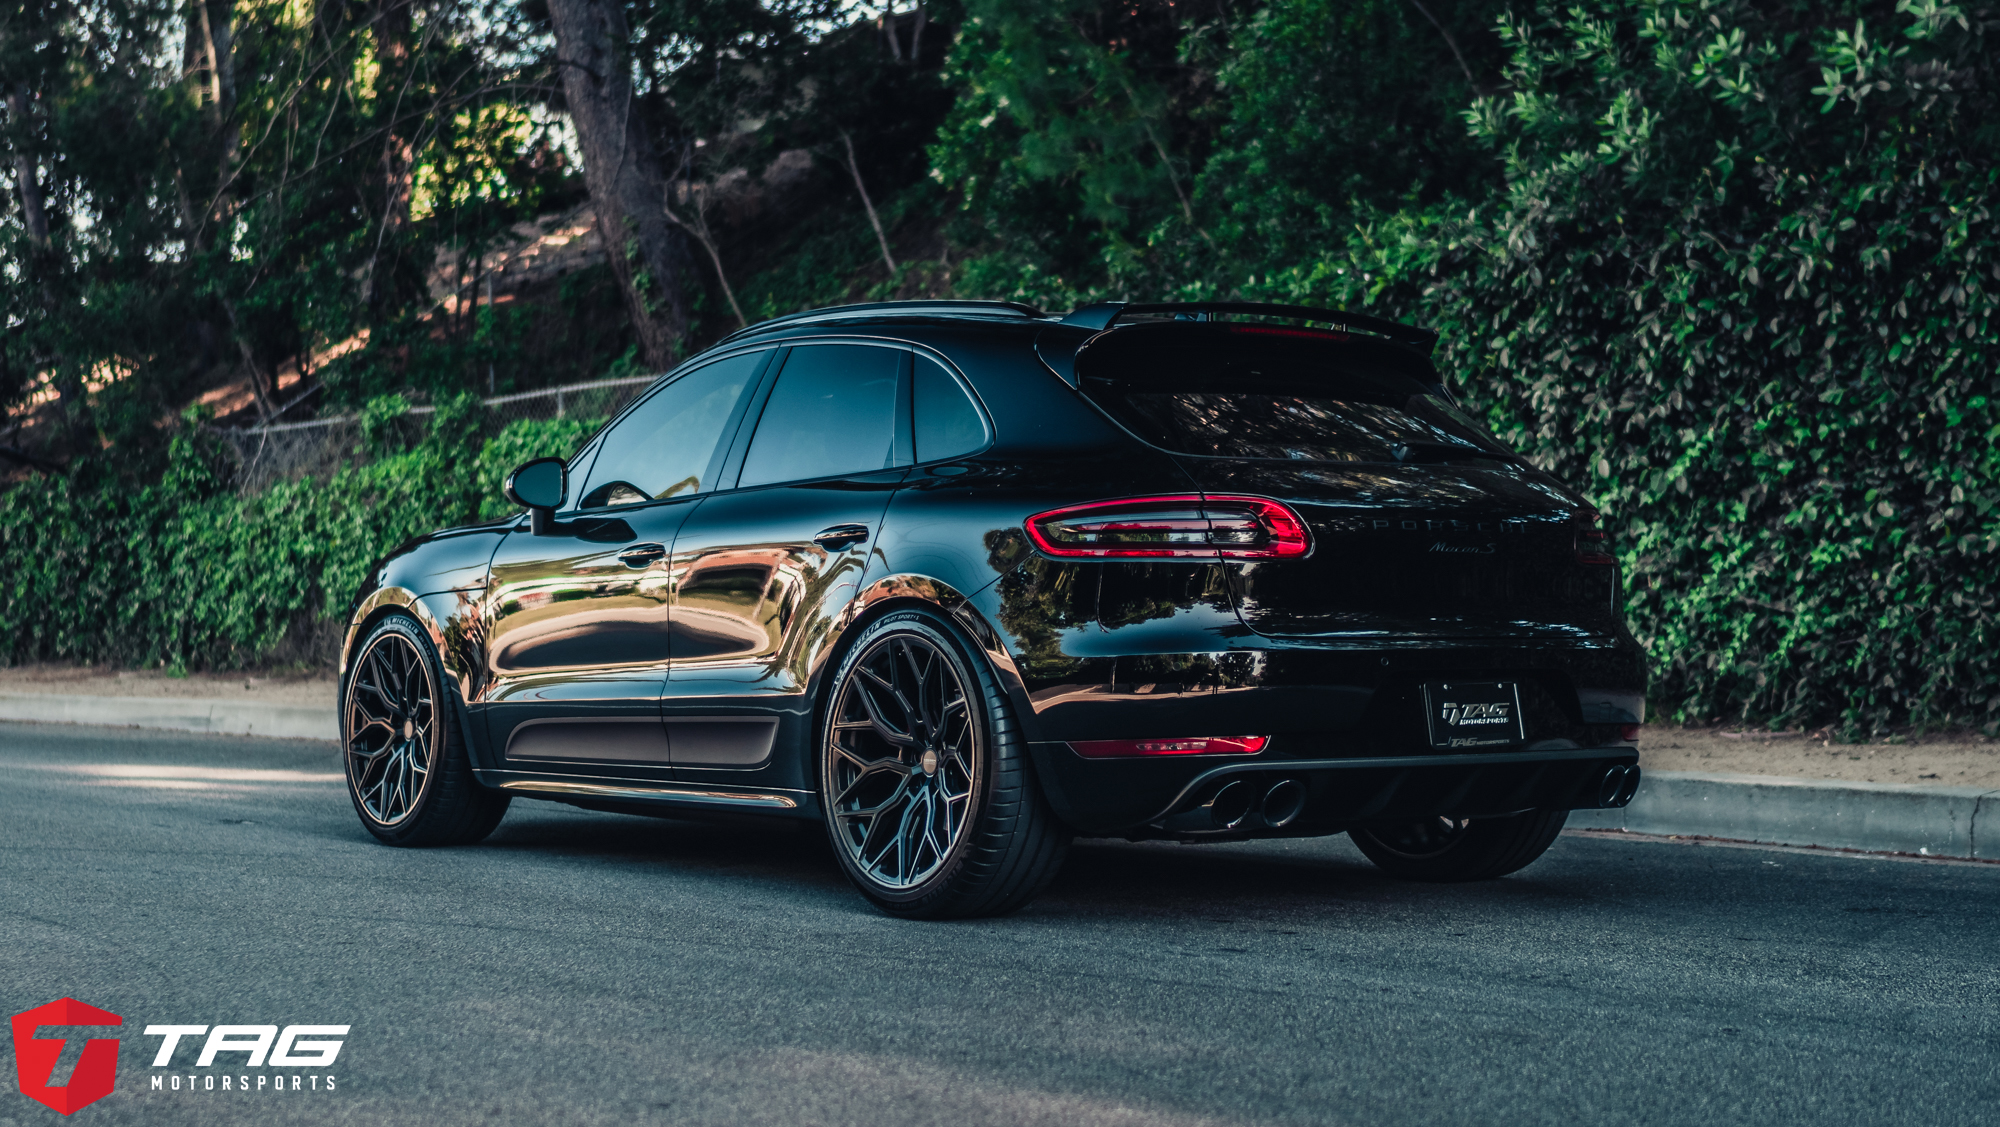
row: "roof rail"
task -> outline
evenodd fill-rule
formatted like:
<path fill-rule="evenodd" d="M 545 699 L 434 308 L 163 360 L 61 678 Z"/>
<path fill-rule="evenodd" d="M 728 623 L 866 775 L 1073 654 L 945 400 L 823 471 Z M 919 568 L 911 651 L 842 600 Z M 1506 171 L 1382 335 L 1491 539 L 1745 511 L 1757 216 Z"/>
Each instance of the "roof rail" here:
<path fill-rule="evenodd" d="M 1381 337 L 1429 356 L 1439 339 L 1438 331 L 1353 312 L 1269 303 L 1241 302 L 1127 303 L 1111 302 L 1082 307 L 1063 318 L 1061 323 L 1099 330 L 1107 329 L 1123 318 L 1144 315 L 1170 314 L 1177 320 L 1210 321 L 1218 314 L 1270 316 L 1326 323 L 1350 331 Z"/>
<path fill-rule="evenodd" d="M 786 326 L 822 321 L 834 321 L 885 315 L 958 315 L 1015 316 L 1027 319 L 1044 319 L 1047 315 L 1035 307 L 1016 302 L 998 301 L 933 299 L 866 303 L 806 310 L 766 320 L 737 331 L 717 343 L 726 343 L 751 334 Z"/>

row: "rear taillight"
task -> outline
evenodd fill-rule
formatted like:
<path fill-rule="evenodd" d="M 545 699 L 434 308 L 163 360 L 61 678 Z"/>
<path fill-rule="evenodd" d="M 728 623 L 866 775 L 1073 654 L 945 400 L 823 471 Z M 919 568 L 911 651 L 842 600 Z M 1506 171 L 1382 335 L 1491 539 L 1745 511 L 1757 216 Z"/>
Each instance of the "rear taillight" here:
<path fill-rule="evenodd" d="M 1261 752 L 1269 741 L 1264 735 L 1238 737 L 1192 737 L 1131 740 L 1071 741 L 1070 746 L 1081 756 L 1088 758 L 1111 758 L 1219 754 L 1249 755 Z"/>
<path fill-rule="evenodd" d="M 1593 510 L 1581 510 L 1573 517 L 1576 529 L 1575 548 L 1577 560 L 1581 563 L 1595 565 L 1612 565 L 1616 562 L 1610 551 L 1607 533 L 1601 526 L 1601 515 Z"/>
<path fill-rule="evenodd" d="M 1155 496 L 1075 505 L 1029 517 L 1025 529 L 1037 548 L 1051 557 L 1070 559 L 1213 559 L 1250 560 L 1300 558 L 1310 553 L 1310 538 L 1303 520 L 1286 505 L 1267 498 L 1187 494 Z"/>

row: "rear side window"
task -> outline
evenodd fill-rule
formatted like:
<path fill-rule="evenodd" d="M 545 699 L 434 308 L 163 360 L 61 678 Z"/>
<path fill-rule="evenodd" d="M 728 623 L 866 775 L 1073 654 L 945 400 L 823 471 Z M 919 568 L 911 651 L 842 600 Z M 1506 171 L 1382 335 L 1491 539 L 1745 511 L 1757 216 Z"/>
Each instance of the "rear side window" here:
<path fill-rule="evenodd" d="M 730 357 L 690 371 L 664 387 L 615 424 L 604 436 L 579 507 L 601 508 L 698 493 L 713 489 L 724 433 L 744 393 L 768 353 L 759 352 Z"/>
<path fill-rule="evenodd" d="M 919 355 L 914 359 L 913 404 L 914 430 L 914 455 L 918 462 L 936 461 L 973 453 L 986 444 L 986 430 L 978 408 L 955 378 L 932 359 Z"/>
<path fill-rule="evenodd" d="M 892 465 L 898 384 L 905 353 L 898 349 L 857 345 L 807 345 L 792 349 L 764 408 L 741 473 L 740 486 L 819 478 L 880 470 Z"/>

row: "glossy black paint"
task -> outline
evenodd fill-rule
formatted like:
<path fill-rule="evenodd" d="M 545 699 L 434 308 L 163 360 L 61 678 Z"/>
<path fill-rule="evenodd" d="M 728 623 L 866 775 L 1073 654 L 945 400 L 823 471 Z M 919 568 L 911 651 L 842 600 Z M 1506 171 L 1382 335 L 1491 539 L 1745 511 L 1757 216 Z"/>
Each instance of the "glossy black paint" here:
<path fill-rule="evenodd" d="M 957 621 L 996 665 L 1030 742 L 1042 789 L 1079 833 L 1214 838 L 1197 816 L 1216 786 L 1245 774 L 1260 786 L 1295 777 L 1309 791 L 1304 813 L 1281 829 L 1241 826 L 1222 835 L 1332 833 L 1358 822 L 1437 813 L 1489 813 L 1586 801 L 1591 773 L 1637 757 L 1618 729 L 1643 718 L 1644 660 L 1617 612 L 1617 569 L 1576 560 L 1573 518 L 1588 505 L 1564 484 L 1521 464 L 1308 464 L 1231 461 L 1172 454 L 1141 442 L 1072 387 L 1078 350 L 1152 324 L 1096 331 L 1005 311 L 885 312 L 748 330 L 722 350 L 852 342 L 917 350 L 961 374 L 990 422 L 992 444 L 965 457 L 911 465 L 905 415 L 895 465 L 881 471 L 710 493 L 595 512 L 558 512 L 542 537 L 523 518 L 414 540 L 377 567 L 357 600 L 352 638 L 382 613 L 412 613 L 430 628 L 475 734 L 474 761 L 483 782 L 602 808 L 660 812 L 758 800 L 774 813 L 816 818 L 813 733 L 822 680 L 858 627 L 893 608 L 925 604 Z M 1315 546 L 1306 560 L 1231 563 L 1055 561 L 1036 554 L 1021 529 L 1029 514 L 1088 500 L 1200 490 L 1277 497 L 1306 518 Z M 1520 681 L 1528 736 L 1521 746 L 1478 762 L 1435 754 L 1422 727 L 1421 684 L 1451 678 Z M 1077 739 L 1269 735 L 1257 756 L 1086 761 L 1067 746 Z M 781 358 L 770 364 L 740 410 L 717 481 L 732 487 Z M 1437 379 L 1424 357 L 1395 352 L 1395 363 Z M 572 462 L 588 467 L 595 439 Z"/>

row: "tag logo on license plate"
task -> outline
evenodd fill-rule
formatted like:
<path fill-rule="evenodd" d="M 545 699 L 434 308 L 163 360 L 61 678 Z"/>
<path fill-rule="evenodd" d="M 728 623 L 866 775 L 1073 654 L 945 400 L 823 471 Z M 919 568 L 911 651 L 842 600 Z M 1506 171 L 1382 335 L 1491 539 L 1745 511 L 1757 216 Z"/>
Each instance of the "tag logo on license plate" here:
<path fill-rule="evenodd" d="M 1437 682 L 1424 685 L 1431 743 L 1436 748 L 1469 748 L 1519 743 L 1524 737 L 1517 682 Z"/>

